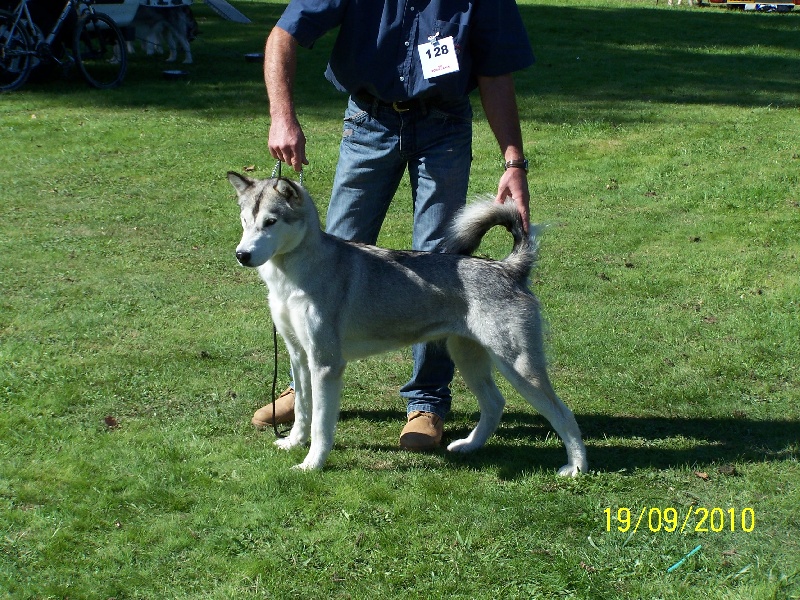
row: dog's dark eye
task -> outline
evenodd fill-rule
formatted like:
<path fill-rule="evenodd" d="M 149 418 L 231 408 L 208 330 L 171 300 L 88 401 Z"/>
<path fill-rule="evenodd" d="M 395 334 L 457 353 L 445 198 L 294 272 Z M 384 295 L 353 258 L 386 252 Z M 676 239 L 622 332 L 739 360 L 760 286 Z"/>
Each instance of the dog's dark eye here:
<path fill-rule="evenodd" d="M 273 218 L 269 218 L 264 220 L 263 224 L 263 228 L 265 228 L 269 227 L 273 225 L 277 222 L 277 219 Z"/>

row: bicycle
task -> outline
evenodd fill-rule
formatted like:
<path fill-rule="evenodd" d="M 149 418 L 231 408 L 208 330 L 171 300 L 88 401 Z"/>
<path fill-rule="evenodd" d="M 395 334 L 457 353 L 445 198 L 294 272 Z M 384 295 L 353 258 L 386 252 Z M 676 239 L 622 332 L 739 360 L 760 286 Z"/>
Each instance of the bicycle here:
<path fill-rule="evenodd" d="M 75 64 L 86 81 L 95 88 L 104 89 L 114 88 L 121 84 L 127 71 L 127 51 L 125 39 L 120 29 L 108 15 L 94 11 L 93 0 L 66 0 L 63 10 L 47 35 L 33 22 L 27 0 L 20 0 L 14 11 L 0 10 L 0 92 L 15 90 L 25 83 L 34 67 L 42 63 L 53 63 L 65 69 Z M 53 44 L 73 10 L 79 15 L 72 36 L 71 55 L 67 52 L 66 43 Z"/>

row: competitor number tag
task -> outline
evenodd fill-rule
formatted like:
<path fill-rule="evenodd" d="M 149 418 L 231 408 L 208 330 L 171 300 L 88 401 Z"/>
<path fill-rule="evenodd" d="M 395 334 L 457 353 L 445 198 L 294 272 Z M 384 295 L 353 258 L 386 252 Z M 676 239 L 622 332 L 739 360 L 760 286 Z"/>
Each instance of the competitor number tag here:
<path fill-rule="evenodd" d="M 418 47 L 424 78 L 429 79 L 440 76 L 445 74 L 459 71 L 459 67 L 452 35 L 445 38 L 427 43 L 421 44 Z"/>

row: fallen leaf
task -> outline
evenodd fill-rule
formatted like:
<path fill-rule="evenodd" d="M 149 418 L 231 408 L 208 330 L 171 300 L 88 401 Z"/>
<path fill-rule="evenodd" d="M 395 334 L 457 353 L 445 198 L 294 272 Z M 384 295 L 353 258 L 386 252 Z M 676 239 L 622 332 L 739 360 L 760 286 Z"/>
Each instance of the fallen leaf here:
<path fill-rule="evenodd" d="M 110 429 L 115 429 L 119 427 L 119 424 L 116 418 L 110 415 L 109 415 L 104 418 L 104 424 Z"/>
<path fill-rule="evenodd" d="M 708 474 L 704 472 L 696 471 L 695 470 L 694 475 L 701 479 L 705 481 L 709 481 L 710 478 Z"/>
<path fill-rule="evenodd" d="M 594 567 L 585 563 L 584 561 L 581 561 L 580 566 L 582 568 L 588 573 L 594 573 L 598 570 Z"/>
<path fill-rule="evenodd" d="M 244 171 L 247 172 L 253 172 L 256 170 L 256 166 L 255 165 L 252 165 L 244 167 Z"/>

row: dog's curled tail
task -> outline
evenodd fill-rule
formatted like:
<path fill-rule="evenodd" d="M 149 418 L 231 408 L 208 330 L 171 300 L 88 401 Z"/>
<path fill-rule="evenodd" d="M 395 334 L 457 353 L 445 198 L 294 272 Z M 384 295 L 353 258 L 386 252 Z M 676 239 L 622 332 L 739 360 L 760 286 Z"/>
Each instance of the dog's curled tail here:
<path fill-rule="evenodd" d="M 531 225 L 529 234 L 525 232 L 523 220 L 513 202 L 508 200 L 502 205 L 487 198 L 467 205 L 456 215 L 439 247 L 440 252 L 469 255 L 476 251 L 486 233 L 494 226 L 504 226 L 511 234 L 514 240 L 512 251 L 500 264 L 516 280 L 522 282 L 526 281 L 537 259 L 538 239 L 536 228 Z"/>

